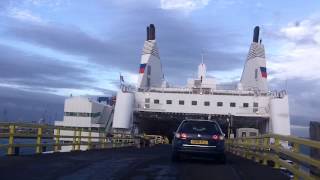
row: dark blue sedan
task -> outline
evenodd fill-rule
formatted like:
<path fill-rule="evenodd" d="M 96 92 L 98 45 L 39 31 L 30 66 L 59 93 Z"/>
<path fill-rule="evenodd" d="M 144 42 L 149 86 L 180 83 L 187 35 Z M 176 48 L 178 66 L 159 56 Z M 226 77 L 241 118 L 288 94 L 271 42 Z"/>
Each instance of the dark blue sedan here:
<path fill-rule="evenodd" d="M 225 163 L 226 158 L 225 153 L 225 146 L 224 148 L 225 139 L 224 134 L 221 129 L 219 125 L 216 121 L 206 120 L 184 120 L 179 126 L 175 134 L 172 145 L 173 149 L 172 156 L 172 160 L 175 161 L 180 160 L 181 155 L 187 155 L 203 157 L 215 159 L 219 160 L 221 163 Z"/>

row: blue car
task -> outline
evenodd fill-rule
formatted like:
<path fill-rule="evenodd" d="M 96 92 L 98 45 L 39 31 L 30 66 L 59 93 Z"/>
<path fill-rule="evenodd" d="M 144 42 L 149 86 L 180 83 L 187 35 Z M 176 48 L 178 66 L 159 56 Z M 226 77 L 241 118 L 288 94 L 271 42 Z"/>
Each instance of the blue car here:
<path fill-rule="evenodd" d="M 183 120 L 175 133 L 172 143 L 173 150 L 172 151 L 172 160 L 177 161 L 181 159 L 181 155 L 186 155 L 197 156 L 215 159 L 220 161 L 221 163 L 225 163 L 226 159 L 225 150 L 225 137 L 219 125 L 216 121 L 206 120 Z"/>

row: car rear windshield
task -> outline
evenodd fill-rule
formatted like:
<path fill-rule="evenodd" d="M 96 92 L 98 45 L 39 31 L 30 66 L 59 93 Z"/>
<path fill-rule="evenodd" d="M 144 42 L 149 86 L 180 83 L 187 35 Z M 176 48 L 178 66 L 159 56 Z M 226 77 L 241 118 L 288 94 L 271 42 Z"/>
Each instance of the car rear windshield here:
<path fill-rule="evenodd" d="M 210 134 L 219 134 L 220 132 L 220 131 L 216 123 L 212 122 L 204 121 L 187 121 L 183 123 L 179 131 L 181 132 L 188 133 L 193 133 Z"/>

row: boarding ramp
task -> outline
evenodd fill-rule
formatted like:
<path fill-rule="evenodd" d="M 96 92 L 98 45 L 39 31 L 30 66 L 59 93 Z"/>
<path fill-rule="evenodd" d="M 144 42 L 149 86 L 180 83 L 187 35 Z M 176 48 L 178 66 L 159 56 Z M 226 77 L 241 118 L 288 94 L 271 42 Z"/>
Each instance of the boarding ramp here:
<path fill-rule="evenodd" d="M 285 136 L 270 134 L 252 137 L 242 137 L 226 140 L 227 159 L 227 163 L 222 165 L 214 165 L 199 161 L 174 164 L 170 161 L 171 148 L 166 138 L 155 135 L 145 135 L 134 136 L 130 134 L 113 134 L 109 137 L 104 129 L 97 129 L 73 127 L 67 127 L 22 123 L 0 123 L 0 149 L 2 153 L 0 169 L 2 175 L 0 179 L 21 178 L 32 173 L 41 179 L 45 179 L 51 173 L 56 177 L 61 177 L 70 178 L 59 171 L 63 172 L 68 169 L 72 161 L 75 168 L 74 178 L 81 177 L 81 173 L 88 173 L 92 179 L 100 179 L 95 176 L 107 173 L 116 177 L 125 175 L 125 177 L 144 176 L 147 178 L 163 178 L 164 174 L 172 178 L 180 178 L 185 179 L 196 178 L 207 179 L 214 176 L 218 179 L 288 179 L 291 177 L 295 179 L 320 179 L 319 173 L 320 161 L 310 156 L 304 152 L 305 147 L 320 151 L 320 142 L 289 136 Z M 108 167 L 114 171 L 107 172 L 99 170 L 99 167 Z M 40 173 L 35 167 L 41 167 L 46 169 L 45 175 Z M 70 146 L 70 152 L 65 152 L 61 150 L 66 146 Z M 186 175 L 191 171 L 195 174 L 192 176 Z M 32 150 L 25 154 L 24 149 Z M 203 176 L 203 174 L 213 174 L 209 176 Z M 61 133 L 68 130 L 69 134 Z M 122 172 L 120 175 L 113 172 Z M 57 161 L 61 164 L 57 167 Z M 116 167 L 120 167 L 120 169 L 112 169 Z M 158 173 L 159 177 L 153 177 Z M 89 167 L 87 172 L 85 167 Z M 12 173 L 18 171 L 22 173 Z M 30 169 L 22 170 L 27 167 Z M 140 175 L 139 172 L 145 172 Z"/>

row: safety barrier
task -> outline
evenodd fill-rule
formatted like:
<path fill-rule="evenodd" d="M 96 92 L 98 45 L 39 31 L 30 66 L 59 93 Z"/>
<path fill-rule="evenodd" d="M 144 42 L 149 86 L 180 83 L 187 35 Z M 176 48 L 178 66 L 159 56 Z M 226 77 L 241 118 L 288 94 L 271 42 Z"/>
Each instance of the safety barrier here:
<path fill-rule="evenodd" d="M 271 165 L 276 168 L 284 168 L 291 172 L 295 179 L 320 179 L 319 173 L 320 171 L 320 160 L 314 158 L 309 155 L 305 154 L 301 151 L 303 145 L 304 146 L 316 150 L 320 153 L 320 142 L 306 139 L 289 136 L 285 136 L 272 134 L 267 134 L 269 135 L 265 135 L 254 137 L 246 137 L 226 140 L 226 150 L 232 153 L 255 161 L 262 164 L 267 165 Z M 316 173 L 309 173 L 306 169 L 307 169 L 312 171 Z"/>
<path fill-rule="evenodd" d="M 169 144 L 169 139 L 167 137 L 158 135 L 149 135 L 145 134 L 142 136 L 146 139 L 150 139 L 151 141 L 155 141 L 153 142 L 151 143 L 158 144 Z"/>
<path fill-rule="evenodd" d="M 137 137 L 134 137 L 129 134 L 106 134 L 103 129 L 93 128 L 67 127 L 48 125 L 30 124 L 22 123 L 0 123 L 0 149 L 6 149 L 6 155 L 18 155 L 21 148 L 34 148 L 36 154 L 40 154 L 46 151 L 50 148 L 52 148 L 52 152 L 61 152 L 61 147 L 66 146 L 70 147 L 71 151 L 98 149 L 121 147 L 128 146 L 134 146 L 137 142 Z M 20 139 L 28 139 L 29 141 L 16 142 Z"/>

